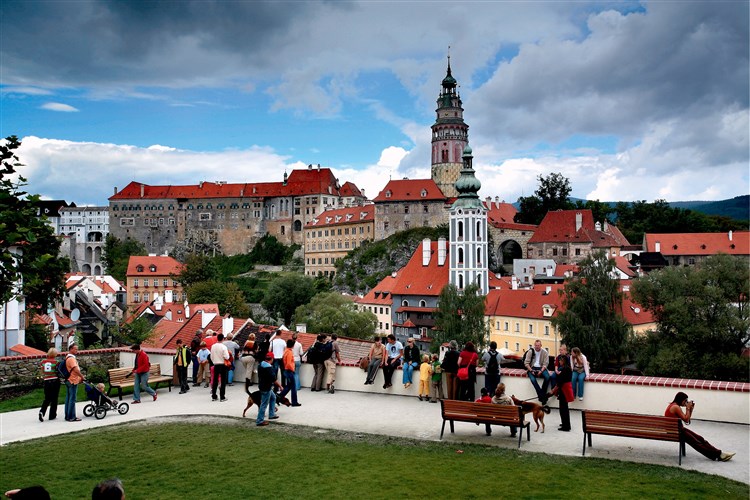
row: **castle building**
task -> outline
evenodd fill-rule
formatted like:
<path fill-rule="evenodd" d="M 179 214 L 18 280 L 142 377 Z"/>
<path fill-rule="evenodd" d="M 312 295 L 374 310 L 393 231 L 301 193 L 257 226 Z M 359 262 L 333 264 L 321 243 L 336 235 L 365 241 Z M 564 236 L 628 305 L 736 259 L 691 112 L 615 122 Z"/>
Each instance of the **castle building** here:
<path fill-rule="evenodd" d="M 59 208 L 59 233 L 65 237 L 61 245 L 61 251 L 70 258 L 73 265 L 73 270 L 89 275 L 101 275 L 104 271 L 104 265 L 102 258 L 106 238 L 109 233 L 109 206 L 90 206 L 84 207 L 68 206 Z"/>
<path fill-rule="evenodd" d="M 462 166 L 462 154 L 468 143 L 468 125 L 464 122 L 463 115 L 462 101 L 457 90 L 457 80 L 451 75 L 450 56 L 448 56 L 447 74 L 442 81 L 442 88 L 437 100 L 437 117 L 435 122 L 432 126 L 432 146 L 431 177 L 445 196 L 451 198 L 457 196 L 455 184 L 459 177 Z"/>
<path fill-rule="evenodd" d="M 332 278 L 335 273 L 335 263 L 350 251 L 361 246 L 367 241 L 372 241 L 374 237 L 374 206 L 370 204 L 362 206 L 328 210 L 322 213 L 305 226 L 305 243 L 304 247 L 305 261 L 305 274 L 309 276 L 324 276 Z"/>
<path fill-rule="evenodd" d="M 480 182 L 475 176 L 472 164 L 473 157 L 471 148 L 467 144 L 463 153 L 463 166 L 458 179 L 455 183 L 455 190 L 459 193 L 450 210 L 450 269 L 449 273 L 450 283 L 454 285 L 460 290 L 471 284 L 479 285 L 479 292 L 483 295 L 488 294 L 488 254 L 487 231 L 487 210 L 477 194 L 481 186 Z"/>
<path fill-rule="evenodd" d="M 390 180 L 383 189 L 373 201 L 375 206 L 375 241 L 380 241 L 397 232 L 417 227 L 434 227 L 445 223 L 447 219 L 446 204 L 448 200 L 432 179 L 403 179 L 401 180 Z"/>
<path fill-rule="evenodd" d="M 231 255 L 249 252 L 260 237 L 270 234 L 286 245 L 304 243 L 303 227 L 325 210 L 365 202 L 365 195 L 351 182 L 341 185 L 330 169 L 310 166 L 306 169 L 296 169 L 281 182 L 246 183 L 202 182 L 196 185 L 168 186 L 151 186 L 133 181 L 121 191 L 110 197 L 110 232 L 119 239 L 131 238 L 144 244 L 150 253 L 162 254 L 166 252 L 196 252 Z"/>

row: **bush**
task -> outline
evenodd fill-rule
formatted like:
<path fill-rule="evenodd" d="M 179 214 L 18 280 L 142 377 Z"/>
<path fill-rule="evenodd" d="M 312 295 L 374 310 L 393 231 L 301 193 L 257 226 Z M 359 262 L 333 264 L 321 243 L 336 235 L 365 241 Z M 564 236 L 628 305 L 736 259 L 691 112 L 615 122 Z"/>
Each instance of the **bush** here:
<path fill-rule="evenodd" d="M 106 369 L 98 366 L 90 366 L 86 371 L 86 380 L 94 384 L 99 383 L 106 383 L 108 379 L 108 374 Z"/>

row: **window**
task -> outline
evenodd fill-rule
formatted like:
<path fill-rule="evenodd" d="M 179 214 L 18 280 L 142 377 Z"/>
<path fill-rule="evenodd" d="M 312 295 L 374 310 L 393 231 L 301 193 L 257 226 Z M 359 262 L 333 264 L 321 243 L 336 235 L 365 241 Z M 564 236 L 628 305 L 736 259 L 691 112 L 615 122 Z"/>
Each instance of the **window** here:
<path fill-rule="evenodd" d="M 164 278 L 163 281 L 163 287 L 168 287 L 168 279 Z"/>
<path fill-rule="evenodd" d="M 143 302 L 149 302 L 149 298 L 150 294 L 147 292 L 146 291 L 143 295 Z"/>
<path fill-rule="evenodd" d="M 199 221 L 210 221 L 211 219 L 211 213 L 207 212 L 201 212 L 203 213 L 199 213 Z"/>
<path fill-rule="evenodd" d="M 575 254 L 576 256 L 580 256 L 581 254 L 581 250 L 580 248 L 576 248 L 575 250 Z"/>
<path fill-rule="evenodd" d="M 429 207 L 426 203 L 424 206 L 423 204 L 423 213 L 429 213 Z"/>
<path fill-rule="evenodd" d="M 519 343 L 515 343 L 515 350 L 517 353 L 520 349 L 520 345 Z"/>
<path fill-rule="evenodd" d="M 504 344 L 504 345 L 507 350 L 508 348 L 508 344 L 509 344 L 506 340 Z"/>
<path fill-rule="evenodd" d="M 533 326 L 534 325 L 530 324 L 528 326 L 528 332 L 529 334 L 533 334 Z"/>
<path fill-rule="evenodd" d="M 548 336 L 549 336 L 549 326 L 547 325 L 545 325 L 545 335 Z"/>
<path fill-rule="evenodd" d="M 129 226 L 133 226 L 135 225 L 134 220 L 134 218 L 120 218 L 120 226 L 123 227 Z"/>
<path fill-rule="evenodd" d="M 139 302 L 140 300 L 140 294 L 137 292 L 136 291 L 133 295 L 133 301 L 135 302 Z"/>
<path fill-rule="evenodd" d="M 509 329 L 509 322 L 505 321 L 507 322 L 504 322 L 504 331 L 508 331 Z"/>
<path fill-rule="evenodd" d="M 552 254 L 553 256 L 557 256 L 558 254 L 558 250 L 557 248 L 553 248 L 552 250 Z"/>
<path fill-rule="evenodd" d="M 133 280 L 133 286 L 137 288 L 138 286 L 139 288 L 139 279 L 137 278 Z"/>
<path fill-rule="evenodd" d="M 406 204 L 404 206 L 404 214 L 409 214 L 409 206 L 410 205 Z"/>
<path fill-rule="evenodd" d="M 520 332 L 520 323 L 516 322 L 518 323 L 515 323 L 515 332 Z"/>
<path fill-rule="evenodd" d="M 148 287 L 149 285 L 149 279 L 144 279 L 144 287 Z"/>
<path fill-rule="evenodd" d="M 562 254 L 563 256 L 567 256 L 567 248 L 563 248 L 562 250 Z"/>

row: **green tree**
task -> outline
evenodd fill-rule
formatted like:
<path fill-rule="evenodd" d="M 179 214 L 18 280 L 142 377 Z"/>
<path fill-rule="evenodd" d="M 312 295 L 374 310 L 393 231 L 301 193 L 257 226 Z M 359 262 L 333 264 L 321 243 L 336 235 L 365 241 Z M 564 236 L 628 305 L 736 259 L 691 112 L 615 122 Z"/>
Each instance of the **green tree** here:
<path fill-rule="evenodd" d="M 485 296 L 480 294 L 479 286 L 473 284 L 468 286 L 461 292 L 454 284 L 448 284 L 443 289 L 439 297 L 438 307 L 435 312 L 435 328 L 433 345 L 436 350 L 441 344 L 455 339 L 461 346 L 470 340 L 478 349 L 485 344 L 489 334 L 485 320 Z"/>
<path fill-rule="evenodd" d="M 560 293 L 563 297 L 563 311 L 551 320 L 561 334 L 562 341 L 570 347 L 579 347 L 586 355 L 592 367 L 600 369 L 610 361 L 615 360 L 619 361 L 626 353 L 629 339 L 632 328 L 621 315 L 622 299 L 618 280 L 613 277 L 615 266 L 614 260 L 607 258 L 603 252 L 596 252 L 580 262 L 580 274 L 567 282 Z"/>
<path fill-rule="evenodd" d="M 108 274 L 123 282 L 126 280 L 127 268 L 130 256 L 137 255 L 144 256 L 148 254 L 144 245 L 138 241 L 128 238 L 124 240 L 120 240 L 109 233 L 106 238 L 102 259 Z"/>
<path fill-rule="evenodd" d="M 233 282 L 223 282 L 216 280 L 209 281 L 200 281 L 192 284 L 186 288 L 189 303 L 194 304 L 205 304 L 216 303 L 219 307 L 220 314 L 228 314 L 234 317 L 247 318 L 250 313 L 250 309 L 245 301 L 245 297 L 239 286 Z"/>
<path fill-rule="evenodd" d="M 294 316 L 295 323 L 306 323 L 308 331 L 319 333 L 335 333 L 341 336 L 364 339 L 371 339 L 374 334 L 377 323 L 377 317 L 369 311 L 359 311 L 351 298 L 334 292 L 316 294 L 309 303 L 297 307 Z"/>
<path fill-rule="evenodd" d="M 295 309 L 301 305 L 308 303 L 315 294 L 313 282 L 311 278 L 301 275 L 290 274 L 282 276 L 271 283 L 261 303 L 271 316 L 281 319 L 285 325 L 290 325 Z"/>
<path fill-rule="evenodd" d="M 300 246 L 294 245 L 288 247 L 281 243 L 272 235 L 265 235 L 256 243 L 250 253 L 252 262 L 259 264 L 280 265 L 285 263 L 292 258 L 294 251 Z"/>
<path fill-rule="evenodd" d="M 552 173 L 545 177 L 538 175 L 539 186 L 533 196 L 518 198 L 519 210 L 516 216 L 516 222 L 531 224 L 539 224 L 548 211 L 571 209 L 575 207 L 569 200 L 569 196 L 572 189 L 569 180 L 560 173 Z"/>
<path fill-rule="evenodd" d="M 654 315 L 658 329 L 637 342 L 636 363 L 646 374 L 718 380 L 748 381 L 749 369 L 746 359 L 742 358 L 742 351 L 750 340 L 750 326 L 748 302 L 750 293 L 750 273 L 746 261 L 722 254 L 710 257 L 696 267 L 669 267 L 651 273 L 635 282 L 632 289 L 633 298 Z"/>
<path fill-rule="evenodd" d="M 14 179 L 18 167 L 23 166 L 14 152 L 21 145 L 16 136 L 9 136 L 0 147 L 0 157 L 2 164 L 0 172 L 0 246 L 3 250 L 0 254 L 0 305 L 22 293 L 26 298 L 27 305 L 45 310 L 48 304 L 61 295 L 64 289 L 64 274 L 71 268 L 68 258 L 58 256 L 60 243 L 53 230 L 46 222 L 46 218 L 38 216 L 39 195 L 30 195 L 21 189 L 26 183 L 26 179 L 19 175 Z M 16 285 L 22 280 L 23 284 L 21 288 Z"/>
<path fill-rule="evenodd" d="M 139 344 L 150 337 L 154 329 L 154 325 L 147 316 L 142 316 L 131 321 L 119 325 L 112 328 L 111 333 L 114 340 L 119 343 L 124 345 Z"/>
<path fill-rule="evenodd" d="M 219 271 L 214 258 L 203 254 L 188 254 L 183 265 L 181 272 L 173 278 L 181 283 L 185 287 L 189 287 L 199 282 L 216 281 L 219 279 Z"/>

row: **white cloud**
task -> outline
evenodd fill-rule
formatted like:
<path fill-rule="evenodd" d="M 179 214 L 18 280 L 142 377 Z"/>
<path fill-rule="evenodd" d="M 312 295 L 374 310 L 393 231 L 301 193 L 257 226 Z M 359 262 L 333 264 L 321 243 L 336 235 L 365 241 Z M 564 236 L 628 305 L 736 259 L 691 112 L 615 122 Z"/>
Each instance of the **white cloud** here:
<path fill-rule="evenodd" d="M 49 102 L 42 105 L 39 107 L 42 109 L 59 112 L 78 112 L 79 110 L 72 106 L 66 104 L 53 102 Z"/>
<path fill-rule="evenodd" d="M 9 86 L 0 88 L 0 93 L 9 94 L 39 95 L 51 95 L 54 93 L 47 89 L 30 86 Z"/>

